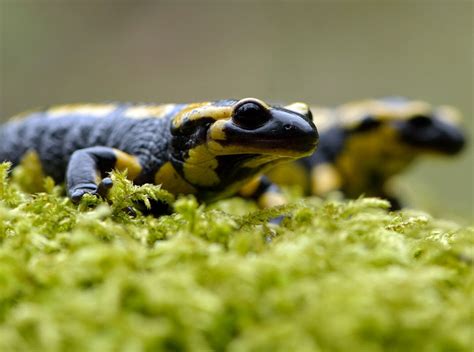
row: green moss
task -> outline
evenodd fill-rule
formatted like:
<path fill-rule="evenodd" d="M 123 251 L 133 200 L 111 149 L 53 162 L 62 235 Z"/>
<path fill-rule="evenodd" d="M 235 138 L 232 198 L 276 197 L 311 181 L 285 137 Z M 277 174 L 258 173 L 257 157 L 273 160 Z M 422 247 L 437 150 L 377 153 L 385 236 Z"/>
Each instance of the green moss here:
<path fill-rule="evenodd" d="M 469 351 L 472 346 L 473 317 L 472 292 L 473 230 L 417 212 L 388 213 L 386 202 L 375 199 L 340 202 L 314 199 L 300 200 L 281 208 L 259 211 L 251 204 L 239 199 L 226 200 L 209 206 L 198 205 L 193 197 L 175 199 L 157 186 L 134 187 L 120 174 L 113 174 L 115 184 L 110 196 L 111 205 L 89 196 L 78 208 L 61 195 L 61 188 L 46 180 L 44 193 L 29 195 L 19 190 L 16 181 L 10 183 L 6 178 L 8 164 L 0 165 L 0 351 L 155 351 L 159 350 L 236 351 Z M 174 215 L 157 218 L 129 215 L 129 208 L 146 196 L 173 204 Z M 286 218 L 279 227 L 268 224 L 268 219 L 285 214 Z"/>

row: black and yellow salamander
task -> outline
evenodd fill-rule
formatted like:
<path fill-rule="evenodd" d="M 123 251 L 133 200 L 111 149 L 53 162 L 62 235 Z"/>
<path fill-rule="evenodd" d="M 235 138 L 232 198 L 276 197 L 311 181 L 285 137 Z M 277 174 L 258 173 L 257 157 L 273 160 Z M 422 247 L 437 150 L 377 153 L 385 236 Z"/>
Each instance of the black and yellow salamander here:
<path fill-rule="evenodd" d="M 173 194 L 194 194 L 199 200 L 210 201 L 235 194 L 242 188 L 242 195 L 255 199 L 265 206 L 278 203 L 278 197 L 268 197 L 277 189 L 265 177 L 251 181 L 268 168 L 281 161 L 297 159 L 311 154 L 318 145 L 318 133 L 307 109 L 301 113 L 285 107 L 271 106 L 258 99 L 248 98 L 240 100 L 223 100 L 212 102 L 161 105 L 124 103 L 63 105 L 18 115 L 0 127 L 0 161 L 11 161 L 15 167 L 27 153 L 34 153 L 41 163 L 43 173 L 58 182 L 66 181 L 68 195 L 76 203 L 86 194 L 99 194 L 113 185 L 107 175 L 112 169 L 128 170 L 128 178 L 138 185 L 147 183 L 158 184 Z"/>
<path fill-rule="evenodd" d="M 348 198 L 355 198 L 361 195 L 381 197 L 391 201 L 393 209 L 400 209 L 401 203 L 390 190 L 390 181 L 393 176 L 402 172 L 419 156 L 427 154 L 436 154 L 453 155 L 461 151 L 465 143 L 465 137 L 460 124 L 460 114 L 455 108 L 448 106 L 433 106 L 425 102 L 399 97 L 388 97 L 380 99 L 372 99 L 349 103 L 332 109 L 328 108 L 312 107 L 313 119 L 320 133 L 320 144 L 317 152 L 294 163 L 278 166 L 269 172 L 270 179 L 278 184 L 302 184 L 307 194 L 324 196 L 333 191 L 339 191 Z M 302 105 L 298 108 L 303 112 L 306 106 Z M 298 111 L 296 104 L 293 110 Z"/>

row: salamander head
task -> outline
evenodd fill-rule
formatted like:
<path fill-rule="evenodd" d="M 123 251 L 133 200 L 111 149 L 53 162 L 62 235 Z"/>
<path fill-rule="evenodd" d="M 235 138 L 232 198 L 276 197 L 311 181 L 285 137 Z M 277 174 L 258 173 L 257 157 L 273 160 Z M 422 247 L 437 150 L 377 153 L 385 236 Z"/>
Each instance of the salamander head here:
<path fill-rule="evenodd" d="M 172 162 L 188 182 L 199 187 L 227 187 L 231 184 L 247 179 L 279 161 L 295 159 L 310 155 L 316 148 L 319 140 L 317 130 L 311 119 L 311 113 L 305 104 L 299 103 L 286 107 L 270 106 L 258 99 L 249 98 L 240 100 L 230 100 L 188 105 L 173 119 L 171 129 L 172 136 L 171 151 Z"/>
<path fill-rule="evenodd" d="M 449 106 L 434 107 L 425 102 L 399 98 L 390 97 L 377 100 L 369 100 L 364 102 L 347 105 L 340 110 L 345 112 L 345 123 L 348 130 L 354 133 L 373 131 L 377 133 L 381 130 L 390 131 L 390 133 L 380 133 L 388 149 L 392 145 L 403 145 L 418 153 L 429 152 L 451 155 L 460 152 L 465 144 L 465 136 L 462 130 L 460 112 L 456 109 Z M 391 135 L 394 139 L 390 140 Z"/>
<path fill-rule="evenodd" d="M 420 113 L 415 113 L 405 120 L 394 122 L 395 128 L 399 131 L 401 139 L 406 143 L 418 148 L 443 154 L 452 155 L 459 153 L 463 148 L 466 143 L 466 138 L 461 128 L 459 111 L 453 107 L 447 106 L 439 106 Z"/>

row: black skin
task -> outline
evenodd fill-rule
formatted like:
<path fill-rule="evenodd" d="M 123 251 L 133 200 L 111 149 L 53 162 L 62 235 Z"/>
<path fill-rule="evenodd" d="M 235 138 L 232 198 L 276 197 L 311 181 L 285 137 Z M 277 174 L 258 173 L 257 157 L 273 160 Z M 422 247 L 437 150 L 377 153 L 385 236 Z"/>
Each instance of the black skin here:
<path fill-rule="evenodd" d="M 74 202 L 78 202 L 85 193 L 105 196 L 113 181 L 106 176 L 117 163 L 117 150 L 135 158 L 141 167 L 141 173 L 132 181 L 136 184 L 154 183 L 156 173 L 165 163 L 170 162 L 179 174 L 184 177 L 183 165 L 188 157 L 189 150 L 206 142 L 209 128 L 215 120 L 204 117 L 183 123 L 177 127 L 173 125 L 173 117 L 188 105 L 177 105 L 163 116 L 137 119 L 124 117 L 124 113 L 133 104 L 116 104 L 114 110 L 100 117 L 69 113 L 59 117 L 51 117 L 48 111 L 41 111 L 33 113 L 20 120 L 10 122 L 0 127 L 0 161 L 11 161 L 14 167 L 18 165 L 27 152 L 35 150 L 40 160 L 44 173 L 59 183 L 66 180 L 68 193 Z M 273 107 L 269 110 L 257 102 L 247 101 L 237 109 L 237 100 L 224 100 L 213 103 L 213 106 L 232 107 L 233 114 L 226 125 L 225 132 L 238 141 L 238 136 L 231 134 L 244 128 L 244 134 L 254 134 L 254 138 L 249 140 L 247 144 L 254 144 L 259 148 L 286 148 L 290 151 L 298 150 L 308 154 L 316 148 L 318 138 L 317 131 L 313 123 L 306 117 L 281 108 Z M 254 158 L 256 154 L 245 153 L 237 155 L 218 156 L 219 167 L 216 169 L 222 182 L 213 187 L 203 187 L 192 185 L 199 191 L 196 195 L 199 200 L 216 199 L 228 195 L 226 189 L 259 173 L 260 169 L 242 167 L 242 162 Z M 272 192 L 275 186 L 269 184 L 263 179 L 260 186 Z M 250 197 L 257 198 L 262 194 L 257 192 Z M 255 120 L 256 113 L 265 116 Z M 297 141 L 290 145 L 295 136 Z M 103 180 L 97 184 L 98 177 Z"/>
<path fill-rule="evenodd" d="M 0 161 L 11 161 L 13 166 L 17 166 L 28 151 L 33 150 L 38 154 L 45 174 L 50 176 L 58 183 L 63 182 L 67 176 L 69 194 L 73 195 L 77 189 L 85 190 L 95 189 L 96 170 L 103 174 L 111 171 L 116 159 L 113 148 L 138 156 L 143 171 L 136 183 L 141 184 L 151 181 L 155 170 L 167 160 L 167 153 L 168 145 L 171 139 L 169 128 L 171 115 L 160 119 L 149 119 L 137 120 L 123 118 L 121 114 L 127 105 L 120 106 L 108 116 L 99 118 L 80 115 L 69 115 L 55 119 L 48 118 L 46 112 L 34 113 L 25 119 L 8 123 L 0 127 Z M 81 183 L 84 187 L 80 188 Z"/>

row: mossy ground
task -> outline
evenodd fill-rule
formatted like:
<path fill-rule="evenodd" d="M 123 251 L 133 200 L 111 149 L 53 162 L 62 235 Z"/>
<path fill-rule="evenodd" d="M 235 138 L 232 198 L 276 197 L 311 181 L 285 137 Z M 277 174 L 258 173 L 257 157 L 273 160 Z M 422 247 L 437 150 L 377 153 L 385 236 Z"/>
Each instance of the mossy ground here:
<path fill-rule="evenodd" d="M 45 192 L 32 196 L 19 190 L 19 185 L 28 181 L 28 175 L 19 173 L 12 182 L 6 179 L 7 165 L 3 164 L 0 171 L 0 351 L 224 351 L 470 351 L 472 347 L 473 321 L 472 288 L 473 230 L 417 212 L 388 213 L 386 202 L 374 198 L 347 202 L 321 201 L 315 199 L 299 200 L 286 207 L 261 212 L 239 198 L 223 201 L 208 207 L 198 205 L 192 197 L 175 200 L 157 187 L 133 187 L 121 174 L 115 174 L 110 206 L 91 197 L 77 207 L 61 195 L 61 189 L 46 179 L 44 185 Z M 158 218 L 131 215 L 123 210 L 147 195 L 174 203 L 175 214 Z M 283 214 L 287 215 L 280 226 L 268 225 L 268 219 Z"/>

